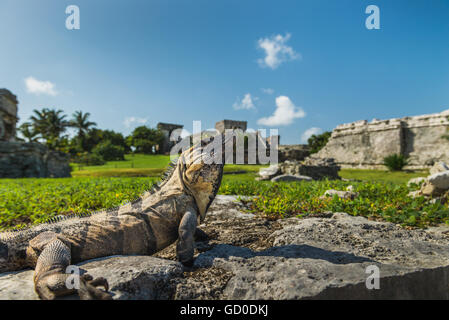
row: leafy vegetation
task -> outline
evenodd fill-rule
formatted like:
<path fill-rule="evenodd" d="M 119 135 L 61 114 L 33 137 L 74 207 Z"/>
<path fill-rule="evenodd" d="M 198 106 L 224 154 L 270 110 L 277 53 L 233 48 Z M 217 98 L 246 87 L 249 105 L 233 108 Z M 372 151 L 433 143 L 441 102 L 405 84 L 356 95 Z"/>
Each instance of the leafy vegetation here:
<path fill-rule="evenodd" d="M 447 204 L 444 205 L 438 202 L 433 204 L 429 203 L 424 197 L 410 198 L 408 194 L 409 190 L 405 184 L 381 183 L 359 183 L 339 181 L 314 181 L 312 182 L 286 183 L 253 182 L 224 184 L 220 190 L 221 193 L 228 194 L 255 195 L 254 200 L 250 202 L 250 211 L 267 218 L 272 219 L 291 217 L 305 217 L 310 215 L 321 214 L 325 212 L 344 212 L 356 216 L 363 216 L 373 220 L 383 220 L 411 227 L 425 227 L 441 223 L 449 224 L 449 209 Z M 354 185 L 354 190 L 360 194 L 354 200 L 337 198 L 338 196 L 321 198 L 325 191 L 329 189 L 345 190 L 348 185 Z"/>
<path fill-rule="evenodd" d="M 115 160 L 116 161 L 120 161 L 124 160 L 125 151 L 123 147 L 119 145 L 115 145 L 109 140 L 105 140 L 107 141 L 102 142 L 95 146 L 96 147 L 92 150 L 93 154 L 99 155 L 101 157 L 106 161 L 111 161 Z"/>
<path fill-rule="evenodd" d="M 33 132 L 40 136 L 40 138 L 44 139 L 47 147 L 54 150 L 63 150 L 67 143 L 67 138 L 61 136 L 71 124 L 66 119 L 66 115 L 64 115 L 62 110 L 58 110 L 45 108 L 40 111 L 38 110 L 33 110 L 34 115 L 29 118 L 32 122 Z"/>
<path fill-rule="evenodd" d="M 259 166 L 227 165 L 219 193 L 256 196 L 249 204 L 250 211 L 268 219 L 275 219 L 289 217 L 305 217 L 326 212 L 345 212 L 357 216 L 364 216 L 370 219 L 390 221 L 408 227 L 425 227 L 442 223 L 449 223 L 449 211 L 448 204 L 430 203 L 423 197 L 413 198 L 408 197 L 409 190 L 405 183 L 375 182 L 323 181 L 284 183 L 258 182 L 253 179 Z M 54 216 L 93 211 L 116 206 L 133 199 L 149 188 L 158 180 L 163 168 L 124 168 L 116 170 L 115 175 L 125 174 L 129 176 L 116 178 L 104 177 L 91 177 L 100 171 L 89 170 L 79 171 L 77 173 L 89 173 L 89 177 L 83 177 L 59 179 L 0 179 L 0 229 L 5 229 L 40 223 Z M 346 200 L 335 197 L 320 198 L 327 189 L 345 190 L 348 185 L 353 185 L 355 191 L 360 195 L 353 200 Z M 146 177 L 128 177 L 133 175 L 137 176 L 145 172 Z M 233 174 L 244 169 L 247 173 Z M 105 169 L 106 173 L 115 169 Z M 391 174 L 384 171 L 385 175 Z"/>
<path fill-rule="evenodd" d="M 156 129 L 149 128 L 145 126 L 140 126 L 135 128 L 131 135 L 127 137 L 126 142 L 129 146 L 134 148 L 134 153 L 152 154 L 156 153 L 156 146 L 161 145 L 163 141 L 164 137 L 162 132 Z"/>
<path fill-rule="evenodd" d="M 308 144 L 310 148 L 312 154 L 316 153 L 324 147 L 327 143 L 331 135 L 331 132 L 327 131 L 323 133 L 318 135 L 312 135 L 308 140 Z"/>
<path fill-rule="evenodd" d="M 403 169 L 403 167 L 407 165 L 407 160 L 405 156 L 398 154 L 393 154 L 384 158 L 384 164 L 389 170 L 394 171 L 399 171 Z"/>
<path fill-rule="evenodd" d="M 338 172 L 340 177 L 346 179 L 361 181 L 370 182 L 388 182 L 400 184 L 403 183 L 407 183 L 410 179 L 418 177 L 425 177 L 429 175 L 428 171 L 417 171 L 413 172 L 403 171 L 392 171 L 376 170 L 354 169 L 342 169 Z"/>
<path fill-rule="evenodd" d="M 23 179 L 0 179 L 0 228 L 22 227 L 26 225 L 40 223 L 52 217 L 74 213 L 82 213 L 116 206 L 127 200 L 132 200 L 146 190 L 150 188 L 157 178 L 130 178 L 81 178 L 45 179 L 41 178 Z"/>
<path fill-rule="evenodd" d="M 95 153 L 91 153 L 83 152 L 84 153 L 79 153 L 76 155 L 78 156 L 71 160 L 79 165 L 94 166 L 100 166 L 105 164 L 106 162 L 103 158 L 103 157 Z"/>

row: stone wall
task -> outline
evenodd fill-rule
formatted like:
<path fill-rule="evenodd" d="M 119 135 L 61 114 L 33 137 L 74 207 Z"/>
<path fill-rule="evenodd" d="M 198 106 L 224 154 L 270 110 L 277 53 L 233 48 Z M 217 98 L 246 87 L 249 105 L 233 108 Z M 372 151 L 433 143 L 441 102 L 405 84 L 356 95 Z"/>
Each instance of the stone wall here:
<path fill-rule="evenodd" d="M 162 145 L 158 151 L 163 154 L 169 154 L 171 149 L 175 144 L 177 142 L 169 140 L 173 131 L 177 130 L 181 130 L 183 129 L 183 125 L 174 124 L 166 123 L 158 123 L 157 125 L 157 129 L 161 131 L 164 135 L 164 140 L 162 144 Z"/>
<path fill-rule="evenodd" d="M 18 102 L 16 96 L 12 94 L 9 90 L 5 89 L 0 89 L 0 141 L 14 141 L 16 133 L 16 122 L 18 121 L 17 112 L 17 106 Z"/>
<path fill-rule="evenodd" d="M 386 120 L 360 121 L 341 125 L 335 128 L 329 141 L 325 147 L 315 155 L 321 158 L 334 158 L 339 166 L 346 168 L 383 168 L 383 158 L 392 154 L 401 154 L 408 157 L 408 164 L 406 168 L 413 169 L 428 168 L 438 161 L 449 161 L 449 140 L 441 137 L 448 133 L 449 123 L 449 109 L 440 113 Z"/>
<path fill-rule="evenodd" d="M 303 160 L 310 155 L 310 148 L 306 145 L 279 145 L 278 149 L 279 151 L 278 158 L 279 156 L 279 162 L 283 162 L 287 160 L 294 160 L 301 161 Z"/>
<path fill-rule="evenodd" d="M 68 155 L 58 152 L 49 150 L 44 145 L 37 143 L 7 142 L 0 142 L 0 178 L 13 178 L 34 177 L 38 178 L 43 177 L 52 177 L 56 178 L 63 177 L 70 177 L 70 169 Z"/>
<path fill-rule="evenodd" d="M 222 133 L 227 129 L 239 129 L 243 131 L 244 133 L 247 129 L 247 123 L 246 121 L 226 120 L 223 120 L 216 122 L 215 127 L 218 131 L 218 132 Z"/>

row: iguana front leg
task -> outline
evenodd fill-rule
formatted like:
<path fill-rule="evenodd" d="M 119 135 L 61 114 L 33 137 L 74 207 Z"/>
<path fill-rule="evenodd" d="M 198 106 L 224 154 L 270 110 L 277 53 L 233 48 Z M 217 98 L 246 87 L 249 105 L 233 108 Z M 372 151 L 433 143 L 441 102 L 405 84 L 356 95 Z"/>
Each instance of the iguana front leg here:
<path fill-rule="evenodd" d="M 75 289 L 69 289 L 66 284 L 67 278 L 71 275 L 66 273 L 66 269 L 70 264 L 71 258 L 70 243 L 60 236 L 52 232 L 44 232 L 30 241 L 30 245 L 27 253 L 32 257 L 37 257 L 34 278 L 35 289 L 40 298 L 48 300 L 57 298 L 57 297 L 75 293 L 77 291 L 81 299 L 111 299 L 111 295 L 95 287 L 103 286 L 107 292 L 108 288 L 107 281 L 103 278 L 94 279 L 90 276 L 86 274 L 81 276 L 79 280 L 80 287 Z"/>
<path fill-rule="evenodd" d="M 181 220 L 178 230 L 179 237 L 176 249 L 177 249 L 177 256 L 178 260 L 186 266 L 192 266 L 194 261 L 193 257 L 194 253 L 194 236 L 196 231 L 197 223 L 197 215 L 194 210 L 190 210 L 186 212 Z"/>

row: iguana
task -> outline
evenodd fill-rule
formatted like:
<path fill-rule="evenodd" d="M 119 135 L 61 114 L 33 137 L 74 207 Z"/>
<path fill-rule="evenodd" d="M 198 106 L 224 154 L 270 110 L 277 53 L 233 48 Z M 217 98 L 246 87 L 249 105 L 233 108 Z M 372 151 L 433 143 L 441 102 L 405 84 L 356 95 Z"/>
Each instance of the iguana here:
<path fill-rule="evenodd" d="M 194 236 L 198 222 L 202 222 L 220 186 L 223 173 L 223 161 L 210 161 L 223 154 L 217 151 L 217 141 L 220 148 L 226 144 L 222 134 L 202 141 L 197 145 L 183 152 L 165 178 L 154 191 L 148 191 L 136 200 L 110 210 L 104 210 L 84 216 L 76 216 L 38 225 L 24 230 L 0 233 L 0 273 L 34 267 L 34 284 L 35 290 L 41 299 L 52 299 L 77 292 L 81 299 L 111 299 L 106 278 L 93 278 L 87 274 L 80 276 L 80 289 L 68 289 L 66 285 L 67 276 L 66 269 L 69 265 L 90 259 L 114 255 L 152 255 L 178 240 L 176 248 L 178 260 L 185 265 L 193 264 L 194 246 Z"/>

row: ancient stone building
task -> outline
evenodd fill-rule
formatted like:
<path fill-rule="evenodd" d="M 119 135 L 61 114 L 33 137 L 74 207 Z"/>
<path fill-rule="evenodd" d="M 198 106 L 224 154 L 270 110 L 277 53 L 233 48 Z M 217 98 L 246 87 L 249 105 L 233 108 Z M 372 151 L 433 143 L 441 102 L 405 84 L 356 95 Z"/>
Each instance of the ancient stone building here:
<path fill-rule="evenodd" d="M 222 120 L 217 122 L 216 121 L 215 128 L 221 133 L 222 133 L 227 129 L 239 129 L 243 131 L 244 133 L 247 129 L 247 122 L 245 121 L 225 120 Z"/>
<path fill-rule="evenodd" d="M 172 141 L 171 142 L 170 137 L 174 130 L 181 129 L 183 129 L 183 125 L 174 124 L 166 123 L 158 123 L 157 125 L 157 129 L 159 129 L 164 135 L 164 140 L 158 151 L 161 153 L 165 154 L 170 153 L 171 148 L 178 142 L 176 141 Z"/>
<path fill-rule="evenodd" d="M 387 120 L 359 121 L 338 126 L 333 131 L 330 139 L 326 146 L 315 155 L 322 158 L 334 158 L 339 166 L 346 168 L 384 168 L 382 159 L 392 154 L 400 154 L 408 157 L 408 164 L 406 168 L 413 169 L 428 168 L 438 161 L 444 161 L 449 162 L 449 140 L 442 137 L 449 133 L 449 109 L 440 113 L 392 119 Z"/>
<path fill-rule="evenodd" d="M 310 147 L 307 145 L 300 144 L 298 145 L 279 145 L 278 149 L 279 151 L 279 162 L 283 162 L 287 160 L 292 160 L 301 161 L 303 160 L 310 155 Z"/>
<path fill-rule="evenodd" d="M 27 143 L 15 141 L 17 116 L 17 106 L 18 102 L 16 96 L 6 89 L 0 89 L 0 178 L 44 177 L 70 177 L 70 169 L 68 155 L 58 152 L 49 150 L 46 146 L 38 143 Z"/>
<path fill-rule="evenodd" d="M 17 106 L 18 102 L 16 96 L 12 94 L 9 90 L 5 89 L 0 89 L 0 141 L 14 141 L 16 133 L 16 124 L 18 120 L 17 113 Z"/>

